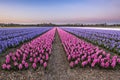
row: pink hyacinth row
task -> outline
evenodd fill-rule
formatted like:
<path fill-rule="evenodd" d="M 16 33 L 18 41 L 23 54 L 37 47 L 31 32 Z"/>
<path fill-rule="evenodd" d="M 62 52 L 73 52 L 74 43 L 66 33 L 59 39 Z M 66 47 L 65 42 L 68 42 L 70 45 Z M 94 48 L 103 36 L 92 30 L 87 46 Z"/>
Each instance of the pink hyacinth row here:
<path fill-rule="evenodd" d="M 80 39 L 69 33 L 64 31 L 61 29 L 57 28 L 59 35 L 63 45 L 66 52 L 67 58 L 70 64 L 69 64 L 71 68 L 72 68 L 78 65 L 83 66 L 81 67 L 89 66 L 93 67 L 98 66 L 104 68 L 116 68 L 114 67 L 118 64 L 120 64 L 120 57 L 116 56 L 117 55 L 112 56 L 111 54 L 106 52 L 98 47 L 91 44 Z"/>
<path fill-rule="evenodd" d="M 42 65 L 45 69 L 47 66 L 47 65 L 49 58 L 51 54 L 52 45 L 54 38 L 56 28 L 53 28 L 53 29 L 49 31 L 37 38 L 26 44 L 23 44 L 20 48 L 15 51 L 17 52 L 11 53 L 11 52 L 7 55 L 6 56 L 5 62 L 2 66 L 2 69 L 6 70 L 17 69 L 21 70 L 24 69 L 28 69 L 31 65 L 33 69 L 39 68 L 37 67 L 40 65 Z"/>

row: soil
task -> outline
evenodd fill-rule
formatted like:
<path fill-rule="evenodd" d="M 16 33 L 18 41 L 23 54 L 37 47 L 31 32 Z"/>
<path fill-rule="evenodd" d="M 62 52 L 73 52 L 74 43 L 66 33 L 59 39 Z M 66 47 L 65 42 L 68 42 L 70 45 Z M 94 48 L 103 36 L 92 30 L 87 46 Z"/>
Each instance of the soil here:
<path fill-rule="evenodd" d="M 52 53 L 49 60 L 47 69 L 46 70 L 42 67 L 40 67 L 35 71 L 31 68 L 27 69 L 29 70 L 17 71 L 9 71 L 1 70 L 0 68 L 0 80 L 120 80 L 120 70 L 111 70 L 107 69 L 93 68 L 88 67 L 84 68 L 79 67 L 79 66 L 72 69 L 69 67 L 69 63 L 66 58 L 66 54 L 62 45 L 59 37 L 58 32 L 56 32 L 55 37 L 55 41 L 54 39 Z M 0 54 L 0 61 L 2 64 L 1 60 L 5 56 L 1 56 Z"/>

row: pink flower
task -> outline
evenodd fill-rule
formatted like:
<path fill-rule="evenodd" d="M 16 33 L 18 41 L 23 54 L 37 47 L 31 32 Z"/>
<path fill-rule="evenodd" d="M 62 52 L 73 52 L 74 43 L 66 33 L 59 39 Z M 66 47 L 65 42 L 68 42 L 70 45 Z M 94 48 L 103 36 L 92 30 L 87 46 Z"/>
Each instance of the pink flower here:
<path fill-rule="evenodd" d="M 38 53 L 38 52 L 35 53 L 37 57 Z"/>
<path fill-rule="evenodd" d="M 10 58 L 10 56 L 8 55 L 6 55 L 6 58 Z"/>
<path fill-rule="evenodd" d="M 102 54 L 105 55 L 106 55 L 106 52 L 104 50 Z"/>
<path fill-rule="evenodd" d="M 105 64 L 105 68 L 108 68 L 109 66 L 109 62 L 106 62 Z"/>
<path fill-rule="evenodd" d="M 118 56 L 115 55 L 115 57 L 114 55 L 112 59 L 117 59 Z"/>
<path fill-rule="evenodd" d="M 13 54 L 12 59 L 14 61 L 18 60 L 17 59 Z"/>
<path fill-rule="evenodd" d="M 16 62 L 14 62 L 14 66 L 18 66 L 18 63 Z"/>
<path fill-rule="evenodd" d="M 41 66 L 43 64 L 43 60 L 41 58 L 40 62 Z"/>
<path fill-rule="evenodd" d="M 83 66 L 81 67 L 85 67 L 88 63 L 88 61 L 83 61 L 81 65 Z"/>
<path fill-rule="evenodd" d="M 116 61 L 113 61 L 111 64 L 111 65 L 113 69 L 116 65 Z"/>
<path fill-rule="evenodd" d="M 73 68 L 74 66 L 74 62 L 71 61 L 70 63 L 70 67 Z"/>
<path fill-rule="evenodd" d="M 12 56 L 14 54 L 10 53 L 9 52 L 9 56 Z"/>
<path fill-rule="evenodd" d="M 5 65 L 4 63 L 2 66 L 2 69 L 6 69 L 7 67 L 6 63 Z"/>
<path fill-rule="evenodd" d="M 43 48 L 41 52 L 44 53 L 44 52 Z"/>
<path fill-rule="evenodd" d="M 105 63 L 103 62 L 101 62 L 101 67 L 105 67 Z"/>
<path fill-rule="evenodd" d="M 43 65 L 45 69 L 47 66 L 47 62 L 43 62 L 45 63 Z"/>
<path fill-rule="evenodd" d="M 101 59 L 102 57 L 102 55 L 101 55 L 97 58 Z"/>
<path fill-rule="evenodd" d="M 32 65 L 33 69 L 36 69 L 37 67 L 36 63 L 33 63 Z"/>
<path fill-rule="evenodd" d="M 33 62 L 33 58 L 30 58 L 29 61 L 32 62 Z"/>
<path fill-rule="evenodd" d="M 23 56 L 23 60 L 26 60 L 26 56 Z"/>
<path fill-rule="evenodd" d="M 77 58 L 78 62 L 80 62 L 80 58 Z"/>
<path fill-rule="evenodd" d="M 48 60 L 49 59 L 49 55 L 47 53 L 46 55 L 46 60 Z"/>
<path fill-rule="evenodd" d="M 19 53 L 17 51 L 15 55 L 18 57 L 20 57 Z"/>
<path fill-rule="evenodd" d="M 110 54 L 109 53 L 105 55 L 107 56 L 105 57 L 110 58 Z"/>
<path fill-rule="evenodd" d="M 34 53 L 33 55 L 34 59 L 36 56 Z"/>
<path fill-rule="evenodd" d="M 91 61 L 91 58 L 88 58 L 88 63 L 92 62 Z"/>
<path fill-rule="evenodd" d="M 117 61 L 120 65 L 120 58 L 118 58 Z"/>
<path fill-rule="evenodd" d="M 39 57 L 42 58 L 42 54 L 39 54 Z"/>
<path fill-rule="evenodd" d="M 24 64 L 25 68 L 29 68 L 27 67 L 29 66 L 27 62 Z"/>
<path fill-rule="evenodd" d="M 11 66 L 12 65 L 7 65 L 7 69 L 10 70 Z"/>
<path fill-rule="evenodd" d="M 33 56 L 33 53 L 30 53 L 30 56 Z"/>
<path fill-rule="evenodd" d="M 98 59 L 94 59 L 93 61 L 95 64 L 98 63 Z"/>
<path fill-rule="evenodd" d="M 97 63 L 93 62 L 92 61 L 91 67 L 95 67 L 95 64 Z"/>
<path fill-rule="evenodd" d="M 85 56 L 82 56 L 81 59 L 82 61 L 85 60 Z"/>
<path fill-rule="evenodd" d="M 36 57 L 34 60 L 34 63 L 37 63 L 38 62 Z"/>
<path fill-rule="evenodd" d="M 37 61 L 40 61 L 40 57 L 36 58 L 39 60 Z"/>
<path fill-rule="evenodd" d="M 25 61 L 23 59 L 22 64 L 25 64 Z"/>
<path fill-rule="evenodd" d="M 72 57 L 74 60 L 76 56 L 74 55 L 72 55 Z"/>
<path fill-rule="evenodd" d="M 23 67 L 22 63 L 21 65 L 20 63 L 18 67 L 19 69 L 20 71 Z"/>
<path fill-rule="evenodd" d="M 10 59 L 11 58 L 7 57 L 5 62 L 8 64 L 9 62 L 10 64 Z"/>
<path fill-rule="evenodd" d="M 77 59 L 75 62 L 75 66 L 76 65 L 79 63 Z"/>
<path fill-rule="evenodd" d="M 43 54 L 42 59 L 45 59 L 45 56 Z"/>
<path fill-rule="evenodd" d="M 20 57 L 18 57 L 17 60 L 20 61 Z"/>
<path fill-rule="evenodd" d="M 104 62 L 105 61 L 104 57 L 102 60 L 101 58 L 101 62 Z"/>
<path fill-rule="evenodd" d="M 68 61 L 70 61 L 71 60 L 71 56 L 69 54 L 68 56 Z"/>

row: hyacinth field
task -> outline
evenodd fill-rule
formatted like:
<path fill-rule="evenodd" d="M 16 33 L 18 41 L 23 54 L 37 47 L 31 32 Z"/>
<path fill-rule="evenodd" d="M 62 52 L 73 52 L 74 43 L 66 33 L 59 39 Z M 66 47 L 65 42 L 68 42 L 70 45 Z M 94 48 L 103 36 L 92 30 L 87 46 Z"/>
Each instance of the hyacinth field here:
<path fill-rule="evenodd" d="M 120 31 L 118 30 L 111 30 L 91 29 L 79 28 L 71 27 L 73 28 L 67 27 L 44 27 L 36 28 L 38 27 L 33 28 L 27 27 L 29 28 L 0 28 L 0 80 L 119 80 L 120 78 Z"/>

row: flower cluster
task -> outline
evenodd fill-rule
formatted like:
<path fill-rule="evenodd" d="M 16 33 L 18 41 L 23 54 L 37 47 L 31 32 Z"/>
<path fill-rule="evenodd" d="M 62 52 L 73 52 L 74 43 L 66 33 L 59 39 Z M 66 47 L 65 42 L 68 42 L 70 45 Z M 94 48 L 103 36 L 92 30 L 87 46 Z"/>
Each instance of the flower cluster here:
<path fill-rule="evenodd" d="M 61 39 L 63 45 L 66 52 L 66 55 L 68 60 L 70 64 L 69 64 L 72 69 L 75 66 L 79 65 L 83 67 L 88 66 L 94 67 L 97 66 L 104 68 L 116 68 L 114 67 L 118 64 L 120 64 L 120 59 L 119 57 L 115 55 L 116 56 L 113 56 L 109 53 L 108 53 L 96 46 L 92 45 L 92 44 L 80 39 L 69 33 L 68 33 L 61 29 L 57 28 L 59 35 Z"/>
<path fill-rule="evenodd" d="M 106 48 L 108 50 L 119 54 L 120 52 L 120 31 L 114 30 L 106 30 L 92 29 L 86 29 L 72 28 L 63 28 L 63 29 L 76 35 L 82 38 L 95 44 L 100 46 L 101 47 Z"/>
<path fill-rule="evenodd" d="M 53 28 L 53 29 L 49 31 L 37 38 L 27 43 L 22 45 L 19 49 L 15 50 L 17 51 L 13 53 L 8 53 L 10 54 L 6 55 L 6 58 L 4 64 L 2 65 L 2 69 L 6 70 L 17 69 L 21 70 L 26 69 L 28 69 L 31 65 L 33 69 L 37 69 L 39 65 L 44 66 L 45 69 L 47 66 L 48 61 L 51 53 L 52 45 L 54 38 L 55 32 L 55 28 Z"/>
<path fill-rule="evenodd" d="M 13 28 L 11 29 L 7 28 L 5 29 L 0 29 L 0 35 L 3 35 L 1 36 L 0 37 L 0 53 L 1 53 L 7 49 L 7 48 L 14 47 L 20 44 L 20 43 L 24 43 L 24 42 L 34 38 L 35 37 L 49 30 L 50 29 L 52 28 Z"/>

